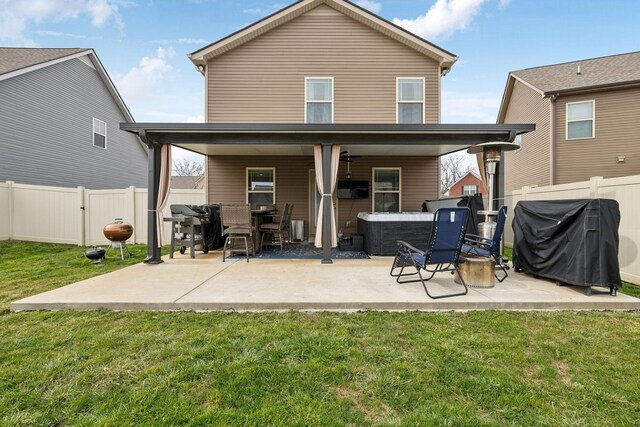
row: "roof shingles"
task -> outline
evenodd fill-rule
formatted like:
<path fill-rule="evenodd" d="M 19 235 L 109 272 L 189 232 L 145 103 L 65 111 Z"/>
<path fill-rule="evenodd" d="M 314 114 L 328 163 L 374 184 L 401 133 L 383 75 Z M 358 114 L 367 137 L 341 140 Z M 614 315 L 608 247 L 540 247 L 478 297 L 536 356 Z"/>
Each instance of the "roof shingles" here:
<path fill-rule="evenodd" d="M 85 48 L 0 48 L 0 75 L 2 75 L 28 67 L 40 64 L 88 50 Z"/>
<path fill-rule="evenodd" d="M 624 54 L 576 61 L 515 71 L 510 74 L 528 83 L 546 94 L 587 88 L 640 82 L 640 51 Z M 578 66 L 581 71 L 578 75 Z"/>

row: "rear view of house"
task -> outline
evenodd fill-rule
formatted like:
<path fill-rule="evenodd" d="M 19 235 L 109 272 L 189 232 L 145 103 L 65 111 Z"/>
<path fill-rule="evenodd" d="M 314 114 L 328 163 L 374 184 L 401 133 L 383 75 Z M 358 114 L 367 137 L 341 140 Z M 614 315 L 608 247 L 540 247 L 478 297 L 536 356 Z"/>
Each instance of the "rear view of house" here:
<path fill-rule="evenodd" d="M 585 181 L 594 176 L 609 178 L 640 174 L 640 57 L 640 52 L 626 54 L 590 59 L 511 72 L 508 79 L 498 118 L 498 123 L 536 123 L 536 131 L 518 137 L 516 142 L 522 145 L 518 151 L 505 154 L 505 192 L 532 185 L 543 186 Z"/>
<path fill-rule="evenodd" d="M 93 189 L 122 188 L 129 186 L 147 186 L 147 149 L 137 137 L 119 129 L 120 122 L 133 122 L 133 118 L 92 49 L 56 49 L 0 48 L 0 153 L 0 180 L 28 184 L 68 187 L 82 186 Z"/>

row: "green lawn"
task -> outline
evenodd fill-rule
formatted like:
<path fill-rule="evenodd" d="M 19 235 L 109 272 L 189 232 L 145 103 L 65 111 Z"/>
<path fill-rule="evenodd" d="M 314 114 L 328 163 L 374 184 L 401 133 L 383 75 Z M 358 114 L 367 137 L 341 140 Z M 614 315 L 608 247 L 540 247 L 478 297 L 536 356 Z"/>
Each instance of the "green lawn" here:
<path fill-rule="evenodd" d="M 574 426 L 637 425 L 640 414 L 640 313 L 587 312 L 533 313 L 489 312 L 451 313 L 290 313 L 240 314 L 65 312 L 8 313 L 9 301 L 118 268 L 132 261 L 107 260 L 103 265 L 91 265 L 82 255 L 82 247 L 0 241 L 0 371 L 0 425 L 292 425 L 524 425 Z M 136 259 L 143 259 L 145 248 L 135 247 Z"/>

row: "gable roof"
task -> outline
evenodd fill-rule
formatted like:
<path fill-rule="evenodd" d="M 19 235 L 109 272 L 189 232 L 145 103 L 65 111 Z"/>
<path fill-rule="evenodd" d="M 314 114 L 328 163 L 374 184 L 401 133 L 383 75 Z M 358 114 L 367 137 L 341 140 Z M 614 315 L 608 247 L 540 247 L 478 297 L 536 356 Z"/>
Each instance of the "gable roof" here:
<path fill-rule="evenodd" d="M 170 186 L 171 189 L 204 189 L 204 176 L 172 176 Z"/>
<path fill-rule="evenodd" d="M 452 188 L 469 175 L 471 175 L 470 174 L 481 182 L 484 187 L 484 184 L 482 180 L 478 174 L 473 170 L 471 170 L 469 171 L 457 180 L 449 187 L 449 191 Z"/>
<path fill-rule="evenodd" d="M 438 62 L 442 69 L 442 73 L 446 74 L 459 57 L 361 7 L 347 0 L 300 0 L 230 35 L 189 54 L 190 59 L 196 66 L 205 65 L 207 61 L 247 42 L 273 29 L 290 21 L 319 6 L 324 4 L 381 33 L 401 43 Z"/>
<path fill-rule="evenodd" d="M 497 124 L 503 121 L 514 84 L 518 81 L 539 93 L 544 97 L 562 93 L 577 92 L 640 84 L 640 51 L 622 54 L 581 60 L 514 71 L 509 74 L 498 116 Z"/>
<path fill-rule="evenodd" d="M 0 81 L 4 80 L 34 71 L 38 69 L 42 68 L 73 59 L 87 57 L 103 81 L 116 103 L 128 122 L 135 122 L 134 119 L 96 54 L 94 50 L 90 48 L 0 48 Z"/>

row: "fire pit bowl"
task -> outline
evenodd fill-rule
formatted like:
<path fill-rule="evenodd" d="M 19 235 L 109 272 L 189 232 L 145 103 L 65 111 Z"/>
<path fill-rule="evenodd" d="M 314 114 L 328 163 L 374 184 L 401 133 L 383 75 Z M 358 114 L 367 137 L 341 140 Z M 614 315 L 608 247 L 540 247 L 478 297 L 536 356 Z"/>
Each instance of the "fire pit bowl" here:
<path fill-rule="evenodd" d="M 85 251 L 85 256 L 94 263 L 98 263 L 102 261 L 104 259 L 106 252 L 106 250 L 100 247 L 93 246 L 92 248 Z"/>

